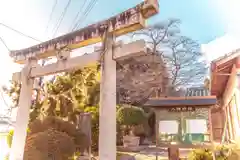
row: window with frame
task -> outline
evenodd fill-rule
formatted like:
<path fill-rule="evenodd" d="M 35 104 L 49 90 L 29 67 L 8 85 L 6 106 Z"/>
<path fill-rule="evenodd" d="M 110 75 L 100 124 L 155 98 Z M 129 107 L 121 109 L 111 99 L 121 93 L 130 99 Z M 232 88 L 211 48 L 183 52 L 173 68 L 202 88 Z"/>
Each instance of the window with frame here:
<path fill-rule="evenodd" d="M 159 133 L 162 134 L 160 133 L 171 134 L 177 134 L 178 132 L 178 125 L 179 125 L 178 121 L 172 120 L 162 120 L 164 121 L 159 121 Z"/>
<path fill-rule="evenodd" d="M 186 122 L 186 133 L 207 133 L 207 123 L 206 119 L 187 119 Z"/>

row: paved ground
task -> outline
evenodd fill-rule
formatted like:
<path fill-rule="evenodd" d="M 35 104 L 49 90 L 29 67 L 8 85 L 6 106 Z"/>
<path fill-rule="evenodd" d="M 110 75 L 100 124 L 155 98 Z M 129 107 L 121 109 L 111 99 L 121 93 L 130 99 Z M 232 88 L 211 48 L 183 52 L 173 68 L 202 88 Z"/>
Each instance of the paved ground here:
<path fill-rule="evenodd" d="M 144 150 L 142 151 L 137 153 L 131 152 L 119 152 L 118 156 L 118 160 L 168 160 L 168 153 L 166 149 L 161 150 L 163 151 L 146 150 Z M 190 151 L 191 150 L 180 150 L 180 157 L 182 158 L 186 158 Z"/>

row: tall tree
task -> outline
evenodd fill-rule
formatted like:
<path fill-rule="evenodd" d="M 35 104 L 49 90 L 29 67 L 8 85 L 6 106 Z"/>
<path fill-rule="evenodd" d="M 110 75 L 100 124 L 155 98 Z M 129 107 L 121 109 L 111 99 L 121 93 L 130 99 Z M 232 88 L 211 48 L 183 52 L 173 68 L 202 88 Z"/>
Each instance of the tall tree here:
<path fill-rule="evenodd" d="M 3 88 L 2 88 L 5 93 L 7 93 L 8 96 L 11 97 L 12 103 L 13 103 L 13 107 L 16 107 L 18 105 L 20 92 L 21 86 L 20 84 L 14 81 L 11 81 L 9 86 L 3 86 Z"/>
<path fill-rule="evenodd" d="M 167 85 L 168 79 L 164 63 L 160 55 L 155 54 L 150 49 L 147 54 L 139 56 L 126 59 L 122 61 L 118 61 L 117 70 L 117 85 L 118 99 L 120 104 L 128 104 L 137 106 L 142 105 L 147 101 L 152 94 L 154 90 L 159 89 L 164 89 Z"/>
<path fill-rule="evenodd" d="M 96 106 L 99 102 L 99 98 L 100 86 L 99 82 L 100 78 L 99 74 L 100 74 L 98 65 L 93 65 L 95 66 L 86 67 L 82 69 L 74 70 L 74 71 L 57 76 L 53 81 L 48 81 L 44 83 L 43 87 L 39 93 L 38 102 L 33 99 L 32 103 L 30 115 L 30 121 L 34 120 L 40 116 L 56 116 L 68 119 L 72 121 L 76 120 L 75 115 L 84 110 L 84 107 L 89 106 Z M 13 101 L 15 106 L 17 106 L 19 98 L 20 90 L 21 86 L 15 82 L 12 82 L 10 88 L 4 87 L 4 91 L 11 97 Z"/>
<path fill-rule="evenodd" d="M 177 19 L 170 19 L 161 22 L 142 30 L 133 33 L 133 36 L 138 36 L 138 37 L 146 39 L 154 54 L 157 54 L 161 56 L 166 66 L 170 83 L 171 88 L 176 88 L 182 86 L 199 84 L 199 82 L 203 82 L 203 79 L 206 73 L 206 66 L 205 61 L 201 52 L 200 51 L 200 46 L 197 42 L 190 38 L 181 34 L 180 26 L 181 22 Z"/>
<path fill-rule="evenodd" d="M 46 92 L 45 90 L 46 95 L 43 99 L 42 113 L 46 116 L 57 116 L 67 118 L 71 121 L 75 121 L 78 114 L 83 111 L 86 106 L 94 106 L 98 105 L 99 101 L 99 94 L 100 90 L 99 79 L 100 81 L 99 74 L 99 67 L 96 65 L 90 67 L 86 67 L 82 69 L 79 69 L 56 77 L 55 81 L 46 83 Z"/>

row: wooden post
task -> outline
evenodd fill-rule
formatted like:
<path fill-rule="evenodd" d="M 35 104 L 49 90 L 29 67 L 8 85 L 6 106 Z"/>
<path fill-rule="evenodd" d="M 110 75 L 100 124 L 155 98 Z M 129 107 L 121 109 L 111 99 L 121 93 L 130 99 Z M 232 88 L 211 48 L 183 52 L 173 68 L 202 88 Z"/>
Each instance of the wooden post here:
<path fill-rule="evenodd" d="M 156 142 L 156 147 L 158 147 L 160 143 L 159 140 L 160 142 L 160 138 L 159 125 L 160 122 L 159 117 L 159 113 L 158 115 L 159 110 L 155 109 L 154 108 L 155 120 L 155 136 L 156 140 L 155 144 Z"/>
<path fill-rule="evenodd" d="M 228 120 L 226 110 L 227 109 L 223 109 L 224 115 L 224 127 L 222 132 L 222 136 L 221 143 L 222 145 L 226 140 L 227 139 L 228 139 L 227 135 L 228 137 L 228 128 L 227 130 Z"/>
<path fill-rule="evenodd" d="M 209 121 L 210 137 L 210 141 L 213 146 L 213 139 L 214 141 L 213 132 L 212 119 L 212 115 L 211 106 L 208 111 L 208 116 L 209 118 L 208 117 Z"/>
<path fill-rule="evenodd" d="M 32 66 L 37 65 L 37 64 L 36 60 L 30 59 L 27 65 L 22 69 L 21 75 L 21 88 L 19 102 L 19 107 L 17 113 L 16 122 L 14 128 L 14 132 L 11 150 L 10 155 L 10 160 L 22 160 L 23 158 L 25 144 L 27 132 L 28 123 L 29 119 L 29 115 L 32 97 L 33 82 L 34 82 L 33 78 L 29 79 L 29 74 Z"/>
<path fill-rule="evenodd" d="M 99 159 L 102 160 L 116 160 L 116 62 L 113 58 L 113 51 L 114 39 L 113 35 L 107 33 L 106 38 L 106 39 L 103 45 L 105 46 L 103 53 L 103 61 L 101 75 L 101 82 L 100 103 L 100 122 L 99 143 Z"/>
<path fill-rule="evenodd" d="M 171 145 L 168 149 L 168 159 L 171 160 L 180 160 L 179 149 L 177 146 Z"/>

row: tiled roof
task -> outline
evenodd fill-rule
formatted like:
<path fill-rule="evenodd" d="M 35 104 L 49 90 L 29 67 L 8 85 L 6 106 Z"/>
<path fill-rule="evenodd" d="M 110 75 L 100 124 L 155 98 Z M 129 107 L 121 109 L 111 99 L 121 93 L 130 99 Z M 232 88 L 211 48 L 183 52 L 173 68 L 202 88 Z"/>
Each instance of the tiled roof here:
<path fill-rule="evenodd" d="M 218 61 L 220 61 L 226 58 L 233 56 L 234 59 L 235 57 L 239 56 L 240 52 L 240 48 L 239 48 L 235 50 L 233 50 L 233 51 L 226 54 L 218 58 L 213 60 L 212 62 L 214 63 Z"/>
<path fill-rule="evenodd" d="M 188 88 L 185 96 L 189 97 L 192 96 L 209 96 L 210 95 L 209 90 L 203 87 L 194 87 L 192 88 Z"/>

